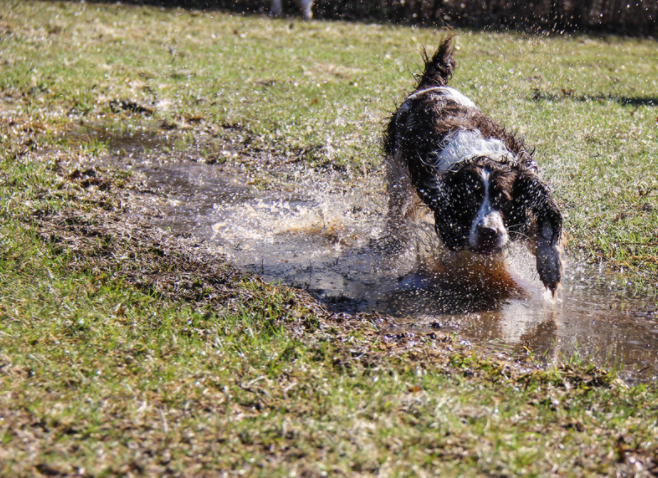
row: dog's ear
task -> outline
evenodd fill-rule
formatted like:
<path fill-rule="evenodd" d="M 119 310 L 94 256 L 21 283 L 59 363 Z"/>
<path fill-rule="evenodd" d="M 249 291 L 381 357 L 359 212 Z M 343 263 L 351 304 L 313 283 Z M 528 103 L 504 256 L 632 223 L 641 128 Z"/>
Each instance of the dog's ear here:
<path fill-rule="evenodd" d="M 562 273 L 562 216 L 555 202 L 551 196 L 547 185 L 536 176 L 535 172 L 525 171 L 520 174 L 516 181 L 514 190 L 515 205 L 514 209 L 527 223 L 528 219 L 528 210 L 534 219 L 536 226 L 534 232 L 535 252 L 538 272 L 542 282 L 551 292 L 554 296 L 561 281 Z"/>

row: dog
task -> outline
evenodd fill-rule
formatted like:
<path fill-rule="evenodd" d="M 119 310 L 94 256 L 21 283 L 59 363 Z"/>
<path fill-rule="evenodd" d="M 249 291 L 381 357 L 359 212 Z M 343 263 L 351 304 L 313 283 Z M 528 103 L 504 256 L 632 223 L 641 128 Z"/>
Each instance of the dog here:
<path fill-rule="evenodd" d="M 554 298 L 561 282 L 563 265 L 562 255 L 565 244 L 562 216 L 548 186 L 540 177 L 537 164 L 522 139 L 506 130 L 484 114 L 469 98 L 447 85 L 455 69 L 453 36 L 441 40 L 439 47 L 431 58 L 423 51 L 424 70 L 414 90 L 391 117 L 385 133 L 384 144 L 389 201 L 389 220 L 391 228 L 401 236 L 428 214 L 433 214 L 435 231 L 444 247 L 454 253 L 464 251 L 468 255 L 495 259 L 503 256 L 512 241 L 523 241 L 536 257 L 536 267 L 541 281 Z"/>

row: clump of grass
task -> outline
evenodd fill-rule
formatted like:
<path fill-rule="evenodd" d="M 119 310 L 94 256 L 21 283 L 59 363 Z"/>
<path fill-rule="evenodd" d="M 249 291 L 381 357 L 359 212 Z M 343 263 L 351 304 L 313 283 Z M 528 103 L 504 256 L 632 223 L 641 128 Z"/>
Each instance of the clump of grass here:
<path fill-rule="evenodd" d="M 339 164 L 354 171 L 380 168 L 379 139 L 383 121 L 408 90 L 419 44 L 435 44 L 441 32 L 385 26 L 287 22 L 141 7 L 54 2 L 17 2 L 1 7 L 0 138 L 0 352 L 0 474 L 9 476 L 62 475 L 213 475 L 222 472 L 252 475 L 514 475 L 653 473 L 657 464 L 655 386 L 627 387 L 610 373 L 576 361 L 544 370 L 531 360 L 517 362 L 460 345 L 452 336 L 435 332 L 410 339 L 381 334 L 381 316 L 333 316 L 300 292 L 240 274 L 205 245 L 125 222 L 122 191 L 132 186 L 130 174 L 99 166 L 85 167 L 93 156 L 111 154 L 113 137 L 157 136 L 171 152 L 195 150 L 226 159 L 225 148 L 274 151 L 279 157 L 316 165 Z M 516 34 L 464 33 L 458 38 L 460 66 L 454 83 L 492 115 L 539 146 L 537 155 L 567 213 L 572 246 L 591 258 L 625 266 L 629 278 L 656 282 L 650 238 L 658 220 L 647 207 L 655 182 L 649 174 L 656 148 L 652 106 L 641 98 L 658 97 L 651 40 L 523 37 Z"/>

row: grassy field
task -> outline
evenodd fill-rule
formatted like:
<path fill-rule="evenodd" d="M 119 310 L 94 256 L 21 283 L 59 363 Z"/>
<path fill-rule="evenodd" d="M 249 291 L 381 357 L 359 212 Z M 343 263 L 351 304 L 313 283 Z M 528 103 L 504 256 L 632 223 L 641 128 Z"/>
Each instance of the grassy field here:
<path fill-rule="evenodd" d="M 335 476 L 511 476 L 647 476 L 658 471 L 658 390 L 653 386 L 627 387 L 611 374 L 574 359 L 547 370 L 514 350 L 505 355 L 474 349 L 441 332 L 386 340 L 376 331 L 380 317 L 331 315 L 305 294 L 240 273 L 202 244 L 124 220 L 123 192 L 133 187 L 131 175 L 111 167 L 83 170 L 88 159 L 113 155 L 108 138 L 141 134 L 159 139 L 153 145 L 174 158 L 189 154 L 212 161 L 228 161 L 255 151 L 270 151 L 283 161 L 301 161 L 318 168 L 348 168 L 356 174 L 381 168 L 380 140 L 383 122 L 412 86 L 420 45 L 435 45 L 443 32 L 386 26 L 278 20 L 179 10 L 69 2 L 4 2 L 0 9 L 0 469 L 3 476 Z M 656 164 L 658 157 L 658 44 L 653 40 L 577 37 L 530 37 L 509 33 L 459 33 L 458 70 L 453 82 L 488 113 L 538 147 L 536 155 L 565 213 L 572 255 L 609 266 L 640 290 L 658 287 L 658 224 Z"/>

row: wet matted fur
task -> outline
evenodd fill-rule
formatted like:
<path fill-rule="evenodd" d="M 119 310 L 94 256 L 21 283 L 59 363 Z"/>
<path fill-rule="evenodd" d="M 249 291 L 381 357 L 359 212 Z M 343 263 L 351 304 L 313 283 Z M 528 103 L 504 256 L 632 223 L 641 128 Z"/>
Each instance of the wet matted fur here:
<path fill-rule="evenodd" d="M 425 69 L 415 89 L 403 102 L 391 118 L 385 136 L 389 201 L 389 222 L 398 237 L 404 237 L 415 224 L 433 212 L 436 233 L 445 247 L 452 252 L 465 251 L 471 255 L 498 257 L 503 254 L 512 241 L 524 241 L 536 258 L 536 265 L 541 281 L 554 294 L 561 281 L 564 240 L 561 214 L 546 183 L 540 177 L 537 165 L 522 139 L 507 131 L 483 113 L 471 100 L 447 85 L 455 67 L 451 36 L 443 40 L 433 56 L 424 55 Z"/>

